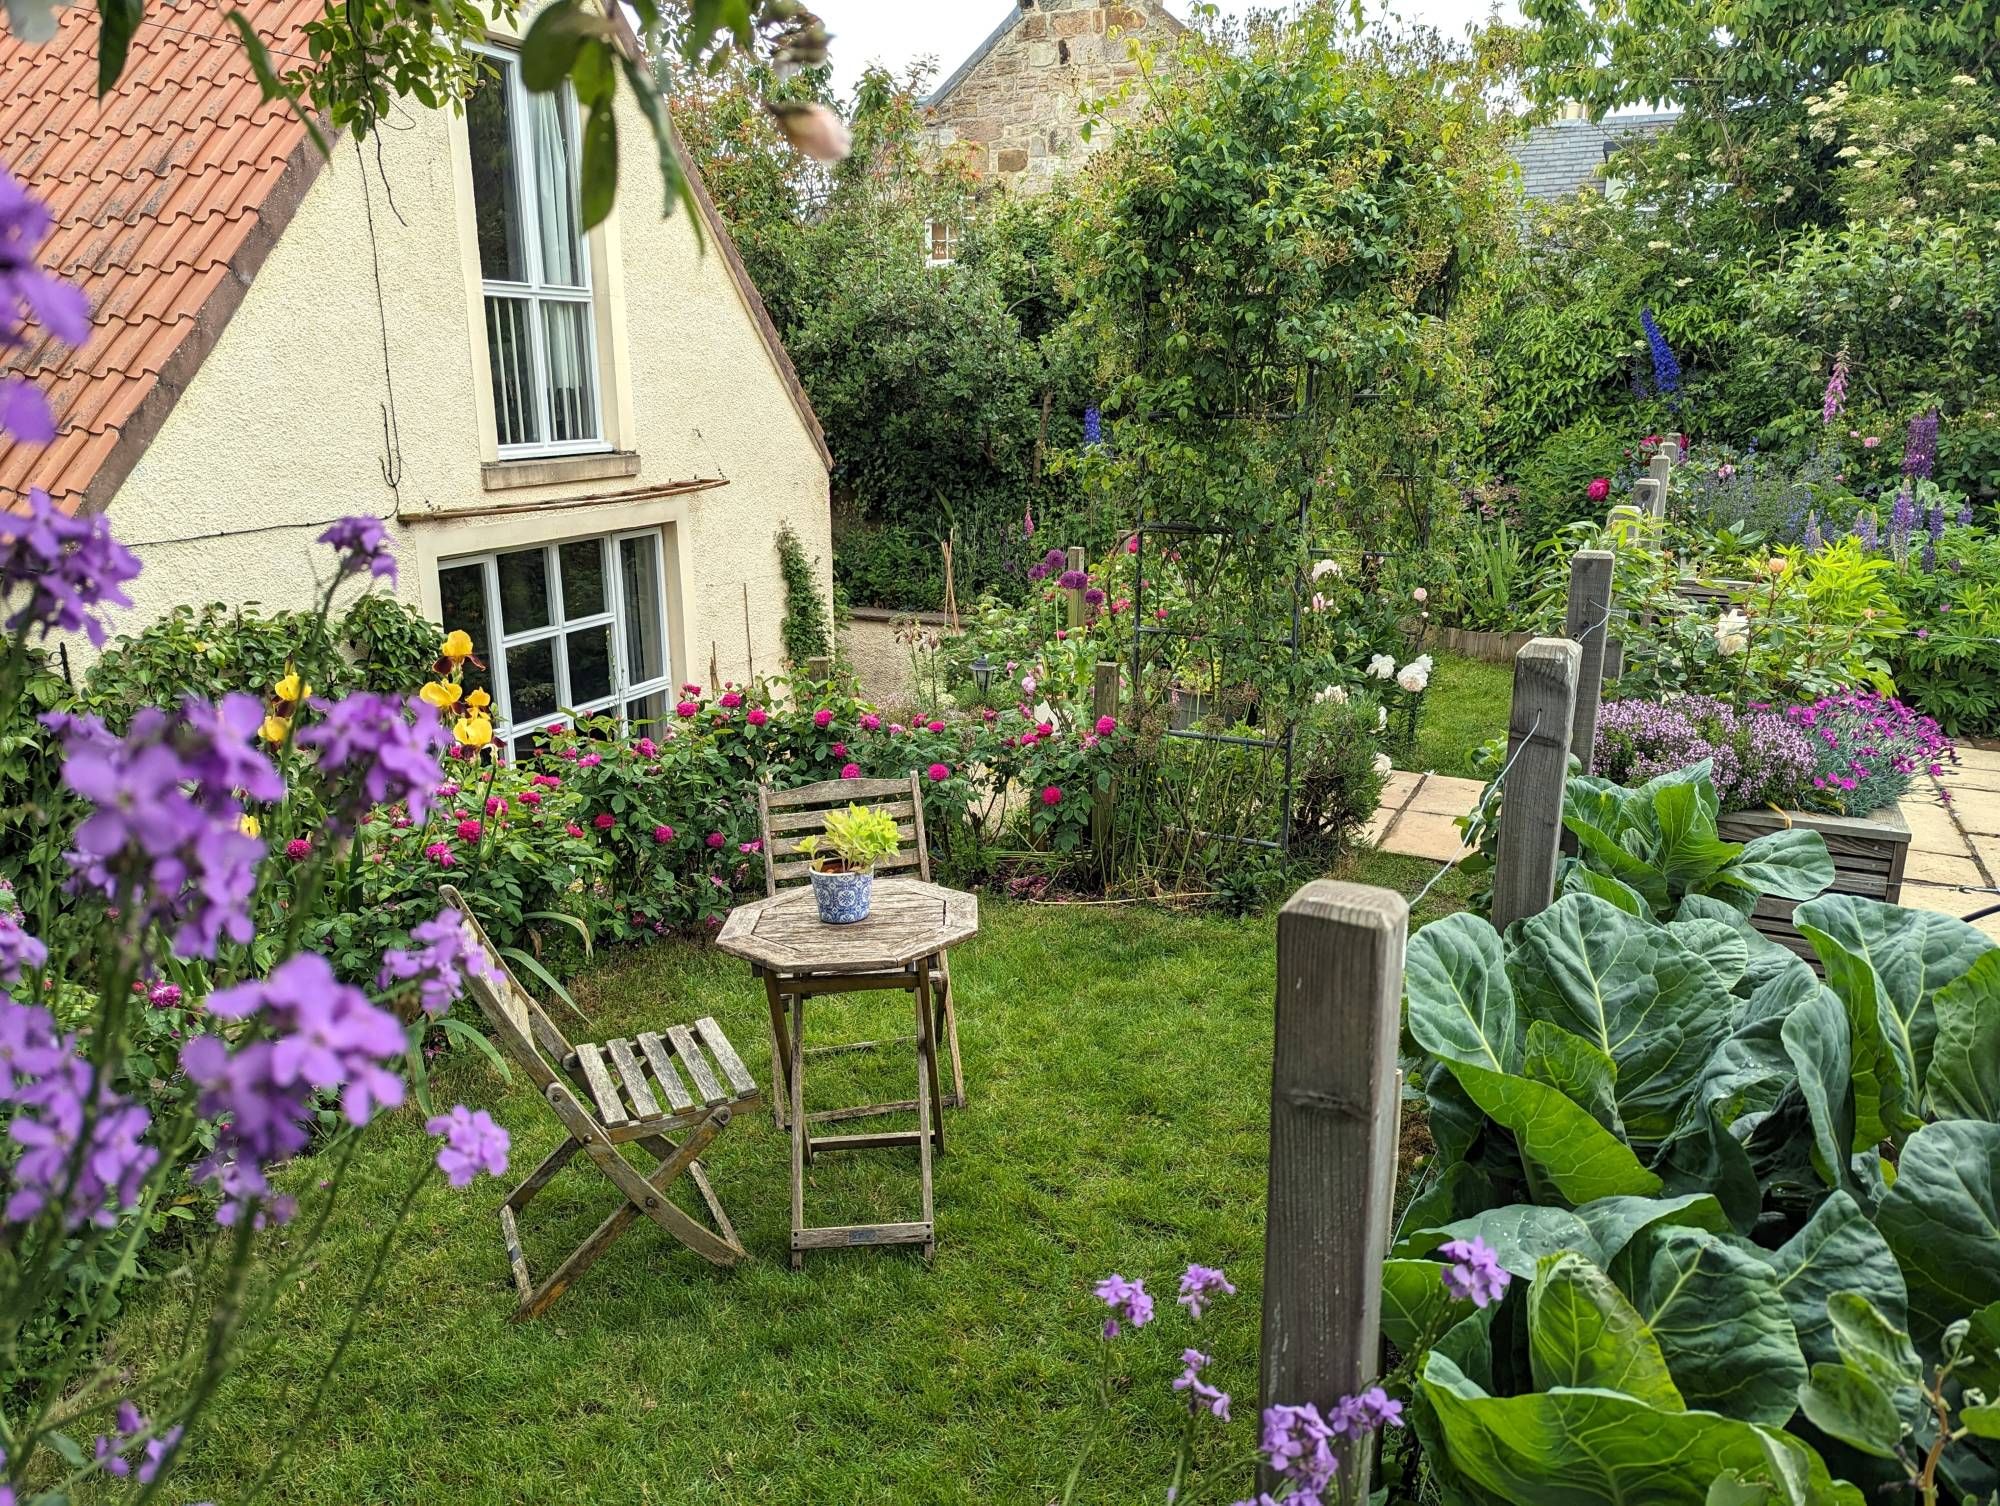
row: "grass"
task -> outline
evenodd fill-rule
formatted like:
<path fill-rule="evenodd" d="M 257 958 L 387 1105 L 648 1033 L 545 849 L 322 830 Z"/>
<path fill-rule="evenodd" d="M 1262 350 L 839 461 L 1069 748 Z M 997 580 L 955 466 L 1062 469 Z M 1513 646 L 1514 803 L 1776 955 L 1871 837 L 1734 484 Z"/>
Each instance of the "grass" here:
<path fill-rule="evenodd" d="M 980 938 L 954 955 L 971 1105 L 947 1115 L 947 1154 L 937 1162 L 938 1254 L 929 1268 L 907 1249 L 828 1253 L 787 1269 L 787 1145 L 764 1112 L 743 1114 L 707 1158 L 713 1180 L 754 1258 L 718 1273 L 641 1222 L 535 1326 L 508 1323 L 514 1300 L 495 1217 L 501 1186 L 424 1187 L 320 1418 L 299 1415 L 399 1203 L 434 1149 L 409 1109 L 373 1126 L 326 1228 L 319 1273 L 281 1304 L 264 1354 L 225 1385 L 171 1492 L 173 1499 L 236 1501 L 282 1440 L 294 1445 L 267 1497 L 294 1506 L 412 1503 L 939 1503 L 1055 1500 L 1086 1441 L 1094 1438 L 1079 1502 L 1127 1502 L 1163 1491 L 1180 1419 L 1168 1385 L 1189 1343 L 1214 1355 L 1213 1378 L 1245 1399 L 1229 1429 L 1210 1424 L 1204 1458 L 1241 1459 L 1252 1445 L 1276 920 L 1223 921 L 1138 907 L 1022 906 L 986 900 Z M 768 1073 L 761 994 L 743 966 L 712 951 L 667 943 L 610 957 L 575 988 L 590 1023 L 563 1021 L 572 1035 L 596 1040 L 714 1013 L 763 1082 Z M 810 1175 L 808 1219 L 839 1222 L 914 1216 L 914 1153 L 823 1158 Z M 512 1134 L 515 1180 L 560 1140 L 554 1118 L 518 1077 L 509 1086 L 469 1052 L 443 1066 L 437 1092 L 491 1110 Z M 523 1233 L 531 1266 L 546 1271 L 617 1204 L 599 1175 L 567 1169 L 529 1209 Z M 1101 1349 L 1092 1283 L 1111 1270 L 1146 1280 L 1160 1303 L 1156 1324 L 1118 1344 L 1109 1413 L 1097 1401 Z M 139 1371 L 168 1350 L 181 1308 L 173 1281 L 151 1285 L 120 1328 L 113 1354 Z M 910 1058 L 882 1053 L 829 1058 L 811 1085 L 875 1098 L 903 1096 Z M 1195 1325 L 1170 1301 L 1179 1272 L 1194 1260 L 1225 1267 L 1241 1289 Z M 826 1006 L 827 1032 L 860 1039 L 900 1027 L 903 1002 L 877 997 Z M 1435 866 L 1370 854 L 1341 876 L 1414 892 Z M 288 1182 L 313 1212 L 325 1158 L 296 1163 Z M 1454 874 L 1418 912 L 1425 921 L 1458 905 Z"/>
<path fill-rule="evenodd" d="M 1512 669 L 1508 665 L 1484 663 L 1440 652 L 1429 691 L 1425 698 L 1417 745 L 1407 764 L 1412 770 L 1475 778 L 1471 757 L 1483 744 L 1506 734 L 1512 690 Z"/>

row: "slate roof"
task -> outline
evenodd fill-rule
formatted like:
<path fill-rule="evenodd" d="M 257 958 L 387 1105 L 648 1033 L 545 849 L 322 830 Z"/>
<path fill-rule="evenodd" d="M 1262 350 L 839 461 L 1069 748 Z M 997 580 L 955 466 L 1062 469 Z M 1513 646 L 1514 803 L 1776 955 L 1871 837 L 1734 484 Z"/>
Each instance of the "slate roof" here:
<path fill-rule="evenodd" d="M 29 486 L 41 486 L 67 511 L 108 500 L 216 339 L 321 163 L 303 127 L 282 103 L 265 104 L 240 41 L 219 7 L 169 5 L 152 8 L 135 33 L 124 75 L 101 102 L 96 95 L 98 17 L 94 5 L 61 8 L 57 36 L 41 48 L 0 35 L 0 161 L 50 206 L 56 224 L 40 255 L 43 265 L 84 287 L 91 304 L 92 332 L 80 350 L 46 340 L 8 353 L 1 365 L 42 386 L 60 428 L 48 446 L 0 443 L 0 507 L 16 502 Z M 269 0 L 249 9 L 280 68 L 303 51 L 298 29 L 324 8 L 324 0 Z"/>
<path fill-rule="evenodd" d="M 1608 117 L 1598 122 L 1569 118 L 1533 128 L 1511 150 L 1521 169 L 1523 193 L 1528 199 L 1558 200 L 1587 187 L 1602 189 L 1605 163 L 1623 142 L 1635 137 L 1658 134 L 1678 118 L 1671 113 Z"/>

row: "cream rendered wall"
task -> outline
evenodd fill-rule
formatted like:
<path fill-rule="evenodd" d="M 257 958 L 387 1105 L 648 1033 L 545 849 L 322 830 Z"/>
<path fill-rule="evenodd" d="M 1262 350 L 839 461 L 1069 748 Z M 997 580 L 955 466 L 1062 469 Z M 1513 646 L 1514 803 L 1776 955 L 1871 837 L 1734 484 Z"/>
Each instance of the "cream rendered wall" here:
<path fill-rule="evenodd" d="M 779 671 L 783 590 L 772 535 L 788 518 L 830 582 L 829 476 L 715 244 L 702 253 L 684 208 L 665 219 L 651 135 L 629 98 L 622 97 L 620 207 L 592 239 L 606 428 L 617 448 L 639 454 L 638 475 L 522 490 L 485 491 L 480 466 L 495 457 L 462 121 L 442 111 L 407 114 L 363 149 L 341 141 L 249 290 L 235 318 L 108 509 L 115 533 L 134 547 L 146 566 L 118 628 L 135 630 L 179 602 L 305 606 L 331 556 L 313 540 L 332 518 L 366 512 L 387 518 L 402 568 L 399 594 L 437 616 L 437 561 L 503 547 L 640 527 L 664 527 L 672 656 L 677 681 L 707 678 L 712 646 L 724 679 Z M 385 419 L 392 390 L 400 469 L 393 489 L 385 478 Z M 631 498 L 633 492 L 703 478 L 727 483 L 692 495 Z"/>

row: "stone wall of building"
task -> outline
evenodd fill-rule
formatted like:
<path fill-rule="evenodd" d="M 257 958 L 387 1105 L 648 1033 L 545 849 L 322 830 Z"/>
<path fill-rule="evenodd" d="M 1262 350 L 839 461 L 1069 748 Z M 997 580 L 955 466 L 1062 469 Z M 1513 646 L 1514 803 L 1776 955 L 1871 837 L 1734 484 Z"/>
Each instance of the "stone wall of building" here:
<path fill-rule="evenodd" d="M 938 147 L 965 153 L 972 167 L 988 181 L 1020 192 L 1037 193 L 1108 143 L 1111 133 L 1100 130 L 1087 143 L 1080 133 L 1082 103 L 1103 96 L 1138 74 L 1130 43 L 1158 45 L 1179 34 L 1184 27 L 1155 0 L 1108 4 L 1084 0 L 1017 0 L 1021 11 L 1009 30 L 955 84 L 947 82 L 930 110 L 931 139 Z"/>

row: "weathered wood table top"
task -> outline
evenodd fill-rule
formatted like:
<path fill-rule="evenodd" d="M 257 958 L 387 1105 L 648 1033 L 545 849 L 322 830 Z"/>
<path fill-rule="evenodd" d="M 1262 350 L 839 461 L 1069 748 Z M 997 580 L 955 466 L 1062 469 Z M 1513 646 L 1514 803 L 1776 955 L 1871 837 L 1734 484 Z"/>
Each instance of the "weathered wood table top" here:
<path fill-rule="evenodd" d="M 870 916 L 860 922 L 839 927 L 821 922 L 811 887 L 805 885 L 731 911 L 714 943 L 722 950 L 777 973 L 815 972 L 832 974 L 869 973 L 901 969 L 974 937 L 978 929 L 978 903 L 975 895 L 908 878 L 878 878 L 874 883 Z"/>

